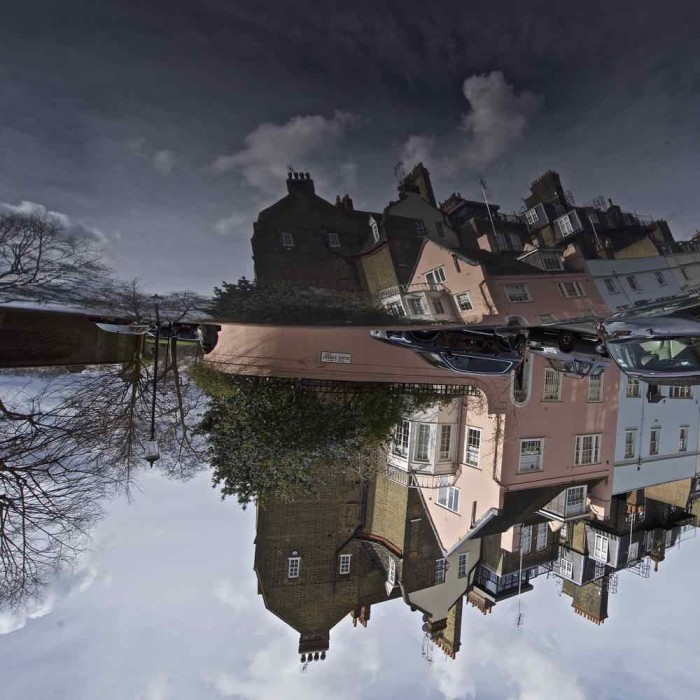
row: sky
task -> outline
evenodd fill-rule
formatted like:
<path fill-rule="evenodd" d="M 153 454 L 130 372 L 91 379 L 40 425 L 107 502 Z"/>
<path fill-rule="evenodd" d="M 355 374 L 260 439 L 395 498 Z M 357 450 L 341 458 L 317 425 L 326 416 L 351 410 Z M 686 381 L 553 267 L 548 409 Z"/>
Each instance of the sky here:
<path fill-rule="evenodd" d="M 596 700 L 696 696 L 700 687 L 694 670 L 697 629 L 700 617 L 689 582 L 697 579 L 700 547 L 697 537 L 681 543 L 647 580 L 623 571 L 605 623 L 597 627 L 575 614 L 553 580 L 540 577 L 521 601 L 525 624 L 516 630 L 517 600 L 502 601 L 488 617 L 465 604 L 461 651 L 453 662 L 436 649 L 432 666 L 421 657 L 421 616 L 399 600 L 374 606 L 368 628 L 354 628 L 347 617 L 332 630 L 328 658 L 302 672 L 297 651 L 298 635 L 264 607 L 253 571 L 254 510 L 243 511 L 232 499 L 222 501 L 205 473 L 186 484 L 170 481 L 154 472 L 143 474 L 131 501 L 117 499 L 95 532 L 90 550 L 76 571 L 54 582 L 45 600 L 24 615 L 0 615 L 0 670 L 5 698 L 67 700 L 217 700 L 231 698 L 238 700 L 319 700 L 331 697 L 347 700 L 408 697 L 435 700 Z"/>
<path fill-rule="evenodd" d="M 203 0 L 196 3 L 158 0 L 147 3 L 26 0 L 3 8 L 0 49 L 0 113 L 0 203 L 57 212 L 68 226 L 95 239 L 121 277 L 138 277 L 154 292 L 188 288 L 208 294 L 221 281 L 252 275 L 250 238 L 256 213 L 284 195 L 287 165 L 312 173 L 318 193 L 333 202 L 336 194 L 350 193 L 357 207 L 377 210 L 395 196 L 394 166 L 401 160 L 407 168 L 422 159 L 430 170 L 439 200 L 455 191 L 476 199 L 480 175 L 487 180 L 490 197 L 507 211 L 519 210 L 532 180 L 549 168 L 557 169 L 579 204 L 601 194 L 638 213 L 667 219 L 677 238 L 689 238 L 700 225 L 700 201 L 697 197 L 697 148 L 700 119 L 700 57 L 696 43 L 700 6 L 685 1 L 554 4 L 547 2 L 439 3 L 357 1 L 341 8 L 335 3 Z"/>

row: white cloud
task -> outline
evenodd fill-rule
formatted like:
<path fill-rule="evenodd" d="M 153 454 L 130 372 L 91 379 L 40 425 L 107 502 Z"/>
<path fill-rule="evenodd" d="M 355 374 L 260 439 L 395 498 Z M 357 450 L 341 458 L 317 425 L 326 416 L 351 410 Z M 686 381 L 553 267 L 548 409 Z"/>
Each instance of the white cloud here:
<path fill-rule="evenodd" d="M 86 225 L 78 222 L 74 222 L 65 214 L 60 212 L 49 210 L 44 205 L 29 201 L 21 201 L 19 205 L 13 205 L 5 203 L 0 203 L 0 210 L 3 210 L 25 215 L 30 215 L 35 214 L 39 216 L 53 218 L 58 224 L 62 226 L 66 233 L 77 238 L 89 240 L 99 246 L 105 246 L 108 242 L 108 236 L 98 228 Z"/>
<path fill-rule="evenodd" d="M 224 605 L 233 609 L 237 613 L 243 612 L 249 607 L 249 597 L 243 592 L 236 588 L 232 582 L 224 579 L 219 581 L 216 585 L 214 590 L 214 594 L 217 600 Z"/>
<path fill-rule="evenodd" d="M 152 162 L 155 169 L 165 175 L 170 175 L 175 169 L 178 162 L 178 158 L 175 152 L 171 150 L 164 149 L 159 151 L 153 155 Z"/>
<path fill-rule="evenodd" d="M 256 214 L 250 214 L 238 211 L 236 211 L 229 216 L 216 221 L 213 226 L 214 232 L 219 235 L 224 236 L 244 232 L 252 235 L 252 223 Z"/>
<path fill-rule="evenodd" d="M 170 687 L 167 676 L 161 672 L 156 678 L 149 682 L 144 692 L 137 696 L 137 700 L 166 700 L 170 695 Z"/>
<path fill-rule="evenodd" d="M 249 185 L 262 192 L 269 194 L 277 194 L 287 175 L 287 169 L 289 165 L 301 170 L 310 170 L 321 154 L 328 155 L 328 149 L 338 144 L 348 131 L 359 123 L 358 117 L 349 113 L 336 111 L 330 119 L 320 115 L 293 116 L 285 124 L 262 123 L 244 138 L 244 148 L 234 154 L 217 156 L 211 167 L 217 174 L 238 170 Z"/>
<path fill-rule="evenodd" d="M 411 135 L 401 148 L 401 158 L 409 166 L 421 161 L 430 162 L 442 175 L 451 175 L 463 168 L 476 169 L 485 167 L 503 155 L 523 135 L 530 117 L 538 110 L 541 104 L 540 98 L 529 90 L 516 94 L 514 87 L 507 82 L 502 72 L 493 70 L 490 74 L 469 76 L 463 83 L 463 93 L 469 105 L 469 112 L 462 115 L 459 130 L 442 141 L 431 135 Z"/>

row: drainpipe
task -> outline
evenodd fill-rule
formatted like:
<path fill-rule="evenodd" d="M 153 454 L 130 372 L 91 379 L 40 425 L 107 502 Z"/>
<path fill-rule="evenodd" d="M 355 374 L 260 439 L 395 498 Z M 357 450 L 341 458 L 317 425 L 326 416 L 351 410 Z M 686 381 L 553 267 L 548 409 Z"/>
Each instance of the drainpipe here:
<path fill-rule="evenodd" d="M 499 452 L 499 446 L 502 430 L 502 425 L 503 415 L 499 413 L 496 416 L 496 426 L 494 452 L 493 469 L 493 473 L 492 477 L 495 483 L 502 487 L 501 480 L 497 476 L 497 472 Z"/>
<path fill-rule="evenodd" d="M 482 280 L 479 284 L 479 289 L 485 304 L 488 310 L 490 315 L 496 315 L 496 309 L 492 305 L 485 290 L 486 281 Z"/>

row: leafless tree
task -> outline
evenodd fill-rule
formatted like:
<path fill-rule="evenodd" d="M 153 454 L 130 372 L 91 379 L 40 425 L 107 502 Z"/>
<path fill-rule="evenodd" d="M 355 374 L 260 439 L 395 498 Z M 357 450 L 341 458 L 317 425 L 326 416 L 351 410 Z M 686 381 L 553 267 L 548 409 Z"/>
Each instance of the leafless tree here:
<path fill-rule="evenodd" d="M 106 272 L 99 252 L 89 240 L 70 234 L 59 218 L 48 213 L 20 213 L 6 210 L 0 212 L 0 301 L 12 301 L 28 299 L 44 299 L 80 295 Z"/>

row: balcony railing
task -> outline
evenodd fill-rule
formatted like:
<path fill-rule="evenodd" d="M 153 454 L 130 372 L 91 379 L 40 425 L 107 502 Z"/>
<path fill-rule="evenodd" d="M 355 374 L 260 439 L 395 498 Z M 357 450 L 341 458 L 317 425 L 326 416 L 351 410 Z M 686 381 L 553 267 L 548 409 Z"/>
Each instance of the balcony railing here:
<path fill-rule="evenodd" d="M 461 472 L 458 466 L 456 473 L 439 475 L 415 470 L 407 471 L 398 468 L 391 465 L 387 464 L 386 471 L 386 475 L 389 480 L 406 488 L 435 489 L 446 487 L 454 486 Z"/>
<path fill-rule="evenodd" d="M 396 285 L 377 292 L 377 297 L 381 300 L 400 295 L 426 292 L 449 291 L 443 284 L 420 283 L 416 283 L 408 285 Z"/>

